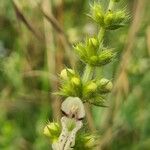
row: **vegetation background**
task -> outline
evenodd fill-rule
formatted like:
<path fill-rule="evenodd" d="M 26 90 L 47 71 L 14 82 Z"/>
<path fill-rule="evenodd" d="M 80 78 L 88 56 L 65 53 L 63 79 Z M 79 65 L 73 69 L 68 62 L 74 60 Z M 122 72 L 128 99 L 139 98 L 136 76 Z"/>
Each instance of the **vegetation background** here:
<path fill-rule="evenodd" d="M 60 116 L 60 109 L 61 99 L 51 93 L 58 90 L 59 86 L 58 74 L 62 68 L 72 66 L 77 68 L 82 72 L 84 64 L 76 58 L 71 45 L 76 43 L 85 39 L 86 35 L 94 35 L 97 31 L 96 25 L 86 15 L 89 11 L 89 4 L 94 2 L 91 0 L 0 0 L 0 150 L 49 150 L 51 146 L 49 141 L 43 136 L 43 128 L 48 121 L 59 120 Z M 118 7 L 126 8 L 131 17 L 128 25 L 121 29 L 106 34 L 104 42 L 115 48 L 118 54 L 114 62 L 102 69 L 97 71 L 97 76 L 101 77 L 102 74 L 108 78 L 113 80 L 114 84 L 113 92 L 108 96 L 108 108 L 102 108 L 94 107 L 87 109 L 87 124 L 92 133 L 97 129 L 100 136 L 100 145 L 99 149 L 106 150 L 150 150 L 150 56 L 150 0 L 121 0 Z M 105 5 L 107 6 L 108 0 L 100 0 Z"/>

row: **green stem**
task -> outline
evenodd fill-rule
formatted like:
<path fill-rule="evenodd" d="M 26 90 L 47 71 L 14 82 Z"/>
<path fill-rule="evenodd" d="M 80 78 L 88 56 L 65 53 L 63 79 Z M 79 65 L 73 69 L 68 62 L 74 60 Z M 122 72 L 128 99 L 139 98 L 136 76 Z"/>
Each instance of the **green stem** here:
<path fill-rule="evenodd" d="M 98 37 L 98 38 L 100 45 L 103 40 L 105 34 L 105 30 L 106 29 L 102 28 L 99 30 Z"/>
<path fill-rule="evenodd" d="M 108 6 L 108 10 L 112 10 L 114 7 L 114 2 L 111 0 L 110 1 Z"/>
<path fill-rule="evenodd" d="M 83 74 L 83 77 L 82 78 L 83 82 L 88 82 L 86 81 L 91 80 L 93 73 L 93 67 L 92 67 L 87 64 L 85 68 L 85 70 Z"/>
<path fill-rule="evenodd" d="M 105 28 L 101 27 L 100 31 L 99 29 L 98 38 L 100 44 L 103 40 L 105 33 L 106 29 L 105 31 Z M 114 7 L 114 2 L 111 0 L 110 1 L 108 6 L 108 10 L 112 10 Z"/>

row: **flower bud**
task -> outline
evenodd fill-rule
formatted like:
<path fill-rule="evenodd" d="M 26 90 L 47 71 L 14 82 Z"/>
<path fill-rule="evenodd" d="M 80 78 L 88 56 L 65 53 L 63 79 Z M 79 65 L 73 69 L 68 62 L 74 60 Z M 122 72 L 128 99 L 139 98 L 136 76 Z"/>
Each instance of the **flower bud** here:
<path fill-rule="evenodd" d="M 100 4 L 95 3 L 92 7 L 92 17 L 99 25 L 103 26 L 104 24 L 104 13 Z"/>
<path fill-rule="evenodd" d="M 114 15 L 110 10 L 106 15 L 104 19 L 105 26 L 109 26 L 112 25 L 114 19 Z"/>
<path fill-rule="evenodd" d="M 84 147 L 88 149 L 93 149 L 97 144 L 97 140 L 95 135 L 87 135 L 83 137 Z"/>
<path fill-rule="evenodd" d="M 99 83 L 99 90 L 103 93 L 107 93 L 111 91 L 113 87 L 113 85 L 111 81 L 107 79 L 103 78 L 102 78 Z"/>
<path fill-rule="evenodd" d="M 105 16 L 104 18 L 105 28 L 109 30 L 114 30 L 119 28 L 125 25 L 124 24 L 124 23 L 127 19 L 128 18 L 124 10 L 123 11 L 121 10 L 122 11 L 113 12 L 110 10 Z"/>
<path fill-rule="evenodd" d="M 112 50 L 103 50 L 98 57 L 99 57 L 98 63 L 97 66 L 105 65 L 111 62 L 115 55 Z"/>
<path fill-rule="evenodd" d="M 96 83 L 92 82 L 90 82 L 87 86 L 86 88 L 88 92 L 95 92 L 97 88 L 97 87 Z"/>
<path fill-rule="evenodd" d="M 81 43 L 78 43 L 75 47 L 74 45 L 74 49 L 78 56 L 83 60 L 85 59 L 87 54 L 86 49 L 86 48 L 85 44 Z"/>
<path fill-rule="evenodd" d="M 95 38 L 90 38 L 89 40 L 89 44 L 93 47 L 97 47 L 99 44 L 97 39 Z"/>
<path fill-rule="evenodd" d="M 92 56 L 97 54 L 97 51 L 99 47 L 99 43 L 97 38 L 88 38 L 86 42 L 86 46 L 85 47 L 87 54 L 86 60 L 87 59 Z"/>
<path fill-rule="evenodd" d="M 60 125 L 58 123 L 54 122 L 51 122 L 47 124 L 44 128 L 43 134 L 49 137 L 53 140 L 57 138 L 55 137 L 58 137 L 60 133 Z"/>
<path fill-rule="evenodd" d="M 72 77 L 71 82 L 73 85 L 78 86 L 79 86 L 81 82 L 79 78 L 75 77 Z"/>
<path fill-rule="evenodd" d="M 127 17 L 125 11 L 119 11 L 115 13 L 115 23 L 117 24 L 121 23 L 126 20 Z"/>
<path fill-rule="evenodd" d="M 99 42 L 97 38 L 87 38 L 85 42 L 84 43 L 80 43 L 75 46 L 74 48 L 76 52 L 79 56 L 83 62 L 88 63 L 91 65 L 93 65 L 97 64 L 98 57 L 97 55 L 96 57 L 99 46 Z"/>
<path fill-rule="evenodd" d="M 73 74 L 75 74 L 74 70 L 70 69 L 63 69 L 60 74 L 60 77 L 65 80 L 69 79 L 68 78 L 68 73 L 66 72 L 69 72 Z"/>
<path fill-rule="evenodd" d="M 83 99 L 87 101 L 92 98 L 93 98 L 93 96 L 97 94 L 97 84 L 95 82 L 91 81 L 87 83 L 84 85 L 83 94 L 84 99 L 83 97 Z"/>
<path fill-rule="evenodd" d="M 97 66 L 99 60 L 98 56 L 91 56 L 89 61 L 90 65 L 95 66 Z"/>

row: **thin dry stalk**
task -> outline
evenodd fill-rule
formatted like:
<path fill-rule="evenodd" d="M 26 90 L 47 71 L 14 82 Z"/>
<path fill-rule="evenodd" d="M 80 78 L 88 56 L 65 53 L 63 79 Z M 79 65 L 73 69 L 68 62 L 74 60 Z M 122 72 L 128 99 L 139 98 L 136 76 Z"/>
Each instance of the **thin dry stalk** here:
<path fill-rule="evenodd" d="M 58 81 L 58 79 L 55 75 L 48 73 L 50 72 L 45 71 L 35 70 L 30 70 L 32 71 L 27 71 L 23 72 L 23 77 L 40 77 L 44 76 L 50 80 L 53 81 Z"/>
<path fill-rule="evenodd" d="M 23 22 L 31 33 L 35 36 L 38 40 L 43 41 L 43 37 L 37 30 L 33 24 L 34 23 L 30 23 L 32 22 L 28 20 L 25 16 L 21 10 L 19 6 L 19 3 L 15 3 L 17 2 L 14 0 L 12 1 L 13 5 L 17 18 Z"/>
<path fill-rule="evenodd" d="M 57 36 L 56 39 L 56 72 L 55 70 L 56 74 L 61 73 L 59 72 L 63 69 L 64 59 L 64 50 L 62 45 L 63 45 L 62 41 L 61 41 L 59 36 Z M 59 5 L 57 5 L 56 10 L 57 14 L 56 17 L 59 23 L 61 28 L 63 28 L 64 16 L 64 9 L 63 11 L 64 2 L 63 0 L 59 0 Z M 58 119 L 60 119 L 61 115 L 60 111 L 61 103 L 60 97 L 56 104 L 57 109 L 60 109 L 58 110 L 59 114 Z M 57 91 L 59 87 L 59 82 L 57 82 Z"/>
<path fill-rule="evenodd" d="M 43 18 L 45 33 L 45 40 L 46 50 L 47 62 L 48 72 L 51 74 L 55 74 L 56 64 L 55 65 L 56 60 L 55 57 L 56 59 L 56 54 L 54 42 L 54 39 L 52 27 L 47 20 L 48 19 Z M 56 96 L 52 95 L 51 98 L 52 103 L 53 117 L 56 120 L 60 115 L 60 111 L 58 107 L 58 98 L 57 100 Z M 42 8 L 47 14 L 51 14 L 51 2 L 48 0 L 43 0 L 42 3 Z M 57 82 L 49 80 L 49 83 L 52 87 L 52 91 L 56 91 L 57 87 Z"/>
<path fill-rule="evenodd" d="M 91 110 L 91 106 L 90 108 L 89 104 L 85 104 L 85 106 L 86 118 L 89 129 L 93 132 L 96 132 L 96 128 L 95 127 L 93 118 Z"/>
<path fill-rule="evenodd" d="M 41 12 L 42 12 L 43 16 L 47 19 L 52 26 L 57 32 L 60 39 L 63 47 L 64 47 L 66 54 L 71 65 L 72 66 L 76 65 L 75 64 L 75 56 L 73 52 L 71 52 L 72 46 L 67 36 L 62 27 L 61 23 L 53 16 L 52 12 L 49 14 L 39 7 Z"/>
<path fill-rule="evenodd" d="M 148 53 L 150 57 L 150 25 L 147 29 L 147 43 Z"/>

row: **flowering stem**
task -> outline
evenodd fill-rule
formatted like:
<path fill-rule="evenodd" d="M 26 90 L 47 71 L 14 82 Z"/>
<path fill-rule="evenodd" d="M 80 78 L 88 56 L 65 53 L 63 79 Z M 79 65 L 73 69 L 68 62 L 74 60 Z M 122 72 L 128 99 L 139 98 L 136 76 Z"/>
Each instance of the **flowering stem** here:
<path fill-rule="evenodd" d="M 85 68 L 85 70 L 83 74 L 82 80 L 84 81 L 82 82 L 86 82 L 92 78 L 93 72 L 93 67 L 92 67 L 87 64 Z"/>

